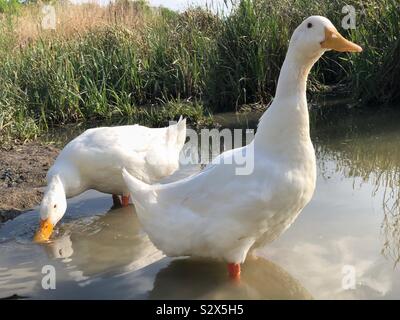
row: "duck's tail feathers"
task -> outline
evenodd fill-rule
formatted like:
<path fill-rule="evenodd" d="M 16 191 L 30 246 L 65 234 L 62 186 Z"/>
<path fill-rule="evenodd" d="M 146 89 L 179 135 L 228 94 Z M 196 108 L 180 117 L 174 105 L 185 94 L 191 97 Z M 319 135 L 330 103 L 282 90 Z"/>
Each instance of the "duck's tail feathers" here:
<path fill-rule="evenodd" d="M 180 117 L 177 124 L 177 144 L 179 149 L 181 149 L 183 146 L 185 142 L 186 138 L 186 118 L 183 118 L 181 115 Z"/>
<path fill-rule="evenodd" d="M 122 172 L 123 178 L 130 192 L 130 195 L 135 205 L 139 204 L 140 206 L 144 207 L 148 204 L 156 202 L 156 198 L 157 199 L 154 186 L 146 183 L 140 180 L 133 176 L 123 167 Z"/>
<path fill-rule="evenodd" d="M 178 121 L 178 122 L 172 125 L 170 125 L 167 129 L 167 145 L 171 147 L 178 148 L 179 151 L 183 146 L 185 142 L 186 138 L 186 119 L 184 119 L 181 115 Z"/>

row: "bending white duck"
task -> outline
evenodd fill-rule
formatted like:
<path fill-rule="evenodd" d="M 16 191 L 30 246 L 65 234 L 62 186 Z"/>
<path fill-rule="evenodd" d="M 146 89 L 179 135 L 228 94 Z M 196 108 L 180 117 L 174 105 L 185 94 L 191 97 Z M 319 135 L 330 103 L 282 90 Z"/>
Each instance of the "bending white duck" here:
<path fill-rule="evenodd" d="M 127 207 L 129 200 L 129 191 L 121 175 L 121 169 L 125 168 L 131 174 L 149 183 L 154 182 L 173 173 L 179 166 L 179 154 L 184 144 L 186 137 L 186 120 L 181 117 L 177 123 L 165 128 L 149 128 L 137 125 L 110 127 L 102 127 L 87 130 L 67 144 L 61 152 L 47 174 L 47 187 L 40 208 L 40 227 L 33 239 L 38 242 L 48 240 L 56 223 L 64 216 L 67 206 L 67 198 L 73 197 L 91 188 L 101 192 L 112 194 L 114 202 L 119 202 L 118 195 L 122 195 L 122 205 Z"/>
<path fill-rule="evenodd" d="M 240 264 L 243 263 L 250 248 L 256 247 L 261 243 L 272 241 L 288 228 L 312 197 L 315 188 L 316 176 L 316 162 L 314 149 L 310 138 L 308 109 L 306 98 L 306 87 L 307 77 L 313 64 L 329 49 L 352 52 L 362 52 L 361 47 L 343 38 L 328 19 L 320 16 L 311 16 L 301 23 L 293 33 L 285 60 L 280 73 L 275 98 L 269 108 L 261 118 L 255 138 L 249 145 L 223 153 L 200 173 L 180 181 L 164 185 L 150 185 L 131 176 L 127 171 L 123 169 L 123 176 L 131 192 L 133 201 L 137 209 L 138 217 L 149 236 L 156 246 L 170 256 L 195 256 L 222 259 L 228 262 L 229 275 L 237 280 L 240 276 Z M 254 169 L 250 175 L 237 175 L 235 159 L 241 158 L 243 154 L 247 156 L 246 161 L 254 161 Z"/>

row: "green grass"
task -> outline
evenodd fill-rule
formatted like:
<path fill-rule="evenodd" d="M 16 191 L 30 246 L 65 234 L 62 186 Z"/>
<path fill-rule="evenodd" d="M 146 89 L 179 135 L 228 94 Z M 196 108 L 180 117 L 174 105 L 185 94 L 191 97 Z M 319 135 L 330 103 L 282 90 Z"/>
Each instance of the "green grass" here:
<path fill-rule="evenodd" d="M 10 14 L 14 14 L 18 12 L 18 11 L 21 6 L 20 2 L 17 0 L 0 0 L 0 13 Z"/>
<path fill-rule="evenodd" d="M 340 28 L 343 2 L 338 0 L 330 1 L 283 0 L 278 2 L 270 0 L 242 0 L 230 16 L 218 16 L 202 9 L 193 9 L 181 14 L 165 9 L 153 11 L 141 3 L 143 25 L 136 30 L 121 23 L 113 23 L 84 32 L 79 32 L 68 38 L 54 35 L 40 38 L 25 45 L 19 45 L 12 31 L 12 22 L 5 13 L 1 22 L 0 49 L 0 141 L 33 139 L 53 126 L 84 121 L 103 120 L 115 123 L 138 122 L 156 126 L 177 118 L 183 112 L 193 124 L 210 124 L 210 113 L 236 110 L 244 104 L 269 103 L 274 94 L 276 83 L 292 31 L 307 15 L 318 14 L 326 16 L 337 26 L 339 31 L 363 46 L 364 52 L 358 55 L 328 52 L 313 70 L 308 87 L 311 98 L 326 91 L 325 85 L 346 88 L 346 94 L 362 100 L 359 105 L 395 104 L 400 101 L 399 63 L 400 51 L 400 11 L 396 0 L 347 1 L 357 9 L 357 29 L 348 32 Z"/>

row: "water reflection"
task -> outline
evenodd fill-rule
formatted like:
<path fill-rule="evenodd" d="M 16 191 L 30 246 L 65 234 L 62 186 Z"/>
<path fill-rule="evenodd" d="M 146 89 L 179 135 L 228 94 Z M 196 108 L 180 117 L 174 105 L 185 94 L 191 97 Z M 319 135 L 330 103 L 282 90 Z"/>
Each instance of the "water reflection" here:
<path fill-rule="evenodd" d="M 164 257 L 162 253 L 154 247 L 141 228 L 133 207 L 112 209 L 104 215 L 64 222 L 52 242 L 39 245 L 22 244 L 18 246 L 2 244 L 1 253 L 5 258 L 0 269 L 1 298 L 17 295 L 41 299 L 68 299 L 72 298 L 89 299 L 131 298 L 136 299 L 308 299 L 313 298 L 302 284 L 276 264 L 262 258 L 250 259 L 245 263 L 242 280 L 239 284 L 231 282 L 227 277 L 226 264 L 221 262 L 199 261 L 186 258 L 173 259 Z M 41 285 L 41 267 L 49 264 L 55 267 L 57 275 L 57 290 L 42 290 Z"/>
<path fill-rule="evenodd" d="M 327 167 L 327 163 L 335 163 L 334 171 L 347 178 L 353 178 L 354 188 L 359 188 L 366 184 L 373 186 L 372 197 L 380 197 L 383 214 L 383 219 L 381 227 L 382 233 L 384 239 L 382 253 L 396 264 L 400 261 L 400 138 L 400 129 L 398 125 L 400 118 L 398 114 L 390 114 L 376 118 L 357 119 L 355 123 L 349 119 L 344 123 L 339 124 L 333 131 L 328 129 L 324 132 L 319 133 L 316 146 L 317 157 L 321 173 L 327 179 L 331 172 Z"/>
<path fill-rule="evenodd" d="M 127 270 L 133 271 L 144 267 L 162 258 L 163 254 L 155 248 L 147 236 L 142 230 L 133 206 L 121 208 L 112 210 L 88 223 L 82 223 L 75 221 L 63 224 L 59 235 L 49 243 L 43 245 L 48 256 L 53 259 L 60 259 L 69 267 L 73 266 L 73 274 L 79 274 L 83 280 L 87 277 L 118 268 L 123 267 Z"/>
<path fill-rule="evenodd" d="M 243 268 L 242 283 L 235 285 L 227 280 L 225 263 L 166 258 L 151 243 L 142 230 L 133 207 L 109 210 L 111 203 L 110 197 L 95 193 L 87 193 L 70 201 L 67 214 L 62 221 L 52 242 L 44 245 L 34 245 L 31 241 L 38 218 L 36 211 L 22 215 L 0 227 L 0 298 L 14 295 L 43 298 L 155 299 L 159 298 L 210 299 L 247 299 L 374 298 L 400 298 L 400 268 L 393 268 L 393 264 L 399 261 L 400 233 L 400 141 L 399 114 L 367 118 L 345 118 L 344 122 L 313 131 L 319 167 L 316 192 L 313 199 L 289 230 L 276 241 L 258 251 L 258 259 L 248 259 Z M 41 289 L 42 265 L 53 264 L 57 272 L 57 290 L 49 291 Z M 354 267 L 356 272 L 356 288 L 348 291 L 342 287 L 343 267 L 348 265 Z M 225 127 L 254 127 L 257 117 L 226 117 Z M 198 170 L 198 167 L 181 170 L 167 180 L 180 179 Z"/>
<path fill-rule="evenodd" d="M 310 293 L 304 288 L 300 282 L 295 279 L 278 265 L 262 258 L 249 258 L 243 266 L 243 272 L 241 282 L 237 283 L 231 281 L 227 278 L 226 265 L 227 264 L 209 261 L 202 261 L 190 259 L 178 259 L 174 260 L 166 267 L 158 272 L 154 282 L 154 286 L 149 295 L 149 299 L 312 299 Z"/>
<path fill-rule="evenodd" d="M 198 261 L 190 259 L 166 259 L 170 262 L 166 265 L 161 252 L 155 248 L 141 228 L 133 207 L 126 208 L 120 208 L 112 210 L 89 223 L 80 223 L 72 222 L 65 224 L 57 237 L 51 242 L 42 246 L 50 259 L 60 259 L 65 265 L 71 278 L 87 286 L 91 284 L 90 277 L 95 277 L 105 272 L 116 270 L 116 275 L 123 275 L 122 278 L 130 277 L 133 272 L 142 269 L 144 278 L 148 277 L 146 267 L 153 265 L 149 268 L 150 278 L 155 268 L 158 270 L 154 278 L 153 287 L 149 293 L 148 298 L 153 299 L 298 299 L 311 299 L 311 296 L 303 286 L 289 274 L 277 265 L 262 258 L 248 260 L 245 265 L 241 284 L 232 283 L 227 276 L 225 263 L 205 261 Z M 90 290 L 92 296 L 96 294 Z"/>
<path fill-rule="evenodd" d="M 15 294 L 19 296 L 28 296 L 33 291 L 37 281 L 36 280 L 40 273 L 34 262 L 29 261 L 25 258 L 31 254 L 31 249 L 24 246 L 14 247 L 16 246 L 8 246 L 2 243 L 1 248 L 2 261 L 0 263 L 0 298 L 4 298 L 9 297 Z M 4 261 L 5 257 L 11 260 L 12 264 L 10 265 Z M 16 249 L 18 249 L 18 253 L 15 253 Z"/>

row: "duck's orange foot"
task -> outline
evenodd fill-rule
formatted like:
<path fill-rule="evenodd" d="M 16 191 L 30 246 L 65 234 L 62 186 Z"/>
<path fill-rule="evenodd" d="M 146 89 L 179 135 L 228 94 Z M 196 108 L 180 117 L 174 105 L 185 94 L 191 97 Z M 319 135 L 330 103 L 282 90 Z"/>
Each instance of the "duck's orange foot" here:
<path fill-rule="evenodd" d="M 124 194 L 122 197 L 122 206 L 125 207 L 129 205 L 129 197 L 130 199 L 129 195 L 125 196 Z"/>
<path fill-rule="evenodd" d="M 240 264 L 232 263 L 228 263 L 228 270 L 230 279 L 235 280 L 240 280 L 241 269 Z"/>

